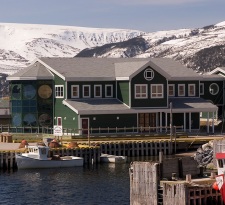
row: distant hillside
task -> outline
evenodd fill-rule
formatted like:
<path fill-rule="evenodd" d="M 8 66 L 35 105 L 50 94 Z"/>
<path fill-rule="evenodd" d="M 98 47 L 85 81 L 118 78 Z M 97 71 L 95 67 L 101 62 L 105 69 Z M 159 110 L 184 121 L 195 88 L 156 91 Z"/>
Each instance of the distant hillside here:
<path fill-rule="evenodd" d="M 133 38 L 123 42 L 112 43 L 98 47 L 85 49 L 75 56 L 83 57 L 133 57 L 137 58 L 150 57 L 165 57 L 172 58 L 180 62 L 188 67 L 193 69 L 197 72 L 207 72 L 217 67 L 225 66 L 225 22 L 221 22 L 221 23 L 214 25 L 207 26 L 199 29 L 184 29 L 169 31 L 162 31 L 151 33 L 145 34 L 138 37 Z"/>
<path fill-rule="evenodd" d="M 225 33 L 225 21 L 217 24 L 194 29 L 182 29 L 147 33 L 142 31 L 122 29 L 114 29 L 92 28 L 66 26 L 44 25 L 16 24 L 0 23 L 0 73 L 11 74 L 21 69 L 26 66 L 37 57 L 72 57 L 76 56 L 95 57 L 132 57 L 136 58 L 157 57 L 165 57 L 172 58 L 193 69 L 197 72 L 204 72 L 209 71 L 219 66 L 225 66 L 224 59 Z"/>

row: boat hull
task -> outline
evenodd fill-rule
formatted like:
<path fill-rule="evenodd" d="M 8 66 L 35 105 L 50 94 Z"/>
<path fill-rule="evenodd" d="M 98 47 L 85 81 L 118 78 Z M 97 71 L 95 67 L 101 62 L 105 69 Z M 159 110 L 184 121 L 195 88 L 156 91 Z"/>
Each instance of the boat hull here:
<path fill-rule="evenodd" d="M 17 154 L 16 157 L 16 161 L 18 169 L 24 169 L 43 168 L 55 168 L 72 167 L 83 166 L 84 160 L 83 162 L 83 158 L 79 157 L 71 156 L 71 159 L 63 158 L 65 159 L 55 160 L 47 159 L 45 160 L 37 159 L 24 156 Z"/>
<path fill-rule="evenodd" d="M 127 157 L 125 156 L 118 156 L 114 155 L 102 154 L 100 157 L 100 162 L 109 163 L 126 163 L 127 159 Z"/>

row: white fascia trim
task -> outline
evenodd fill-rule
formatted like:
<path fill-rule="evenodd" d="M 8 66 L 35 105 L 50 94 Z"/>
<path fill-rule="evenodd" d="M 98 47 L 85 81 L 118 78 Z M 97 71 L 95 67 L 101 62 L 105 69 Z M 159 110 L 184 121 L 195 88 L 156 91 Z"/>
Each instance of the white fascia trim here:
<path fill-rule="evenodd" d="M 189 113 L 194 112 L 217 112 L 218 110 L 218 108 L 192 108 L 188 109 L 172 109 L 172 113 L 187 113 L 191 112 Z M 164 111 L 166 113 L 170 113 L 170 112 L 169 108 L 168 110 Z"/>
<path fill-rule="evenodd" d="M 63 99 L 62 104 L 67 106 L 68 107 L 76 113 L 79 114 L 78 111 L 79 110 L 77 110 L 72 106 L 69 104 L 64 100 Z"/>
<path fill-rule="evenodd" d="M 116 77 L 116 80 L 121 81 L 130 80 L 130 78 L 128 77 Z"/>
<path fill-rule="evenodd" d="M 224 70 L 219 67 L 216 68 L 207 74 L 211 75 L 209 74 L 215 74 L 216 72 L 220 72 L 224 73 L 225 76 L 225 70 Z"/>
<path fill-rule="evenodd" d="M 200 81 L 198 80 L 203 80 L 203 77 L 199 75 L 200 76 L 186 77 L 173 77 L 167 78 L 171 81 L 176 81 L 174 80 L 179 81 L 177 80 L 181 81 L 190 80 L 194 81 L 192 80 Z"/>
<path fill-rule="evenodd" d="M 148 62 L 137 70 L 131 75 L 130 74 L 130 79 L 131 79 L 143 70 L 147 68 L 148 67 L 150 67 L 155 71 L 159 73 L 166 78 L 168 79 L 172 76 L 167 75 L 169 74 L 167 73 L 159 67 L 149 60 L 149 62 Z"/>
<path fill-rule="evenodd" d="M 38 80 L 38 78 L 36 77 L 9 77 L 5 78 L 9 81 L 12 80 Z M 47 78 L 46 77 L 46 79 L 47 79 Z"/>
<path fill-rule="evenodd" d="M 64 77 L 66 81 L 70 82 L 71 81 L 79 81 L 77 82 L 83 81 L 81 82 L 88 81 L 115 81 L 115 78 L 109 77 Z"/>
<path fill-rule="evenodd" d="M 65 76 L 62 75 L 55 70 L 53 70 L 55 69 L 49 66 L 49 65 L 42 61 L 41 61 L 38 57 L 36 61 L 40 62 L 42 64 L 47 68 L 53 73 L 54 73 L 64 80 L 65 82 L 66 78 L 65 80 Z"/>

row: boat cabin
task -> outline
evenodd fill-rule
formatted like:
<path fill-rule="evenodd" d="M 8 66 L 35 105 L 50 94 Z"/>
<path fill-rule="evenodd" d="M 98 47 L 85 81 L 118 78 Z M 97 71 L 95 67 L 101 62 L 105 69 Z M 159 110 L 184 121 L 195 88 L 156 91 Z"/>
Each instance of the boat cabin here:
<path fill-rule="evenodd" d="M 48 155 L 49 147 L 41 146 L 27 146 L 28 152 L 27 154 L 26 152 L 26 156 L 32 157 L 32 158 L 45 160 L 45 159 L 47 160 L 48 159 Z"/>

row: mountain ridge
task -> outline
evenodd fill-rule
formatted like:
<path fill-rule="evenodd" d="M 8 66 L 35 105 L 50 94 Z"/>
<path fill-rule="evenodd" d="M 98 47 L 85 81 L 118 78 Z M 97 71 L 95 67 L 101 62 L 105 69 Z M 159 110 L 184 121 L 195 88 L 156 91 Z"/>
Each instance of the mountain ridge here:
<path fill-rule="evenodd" d="M 225 51 L 225 21 L 213 25 L 209 25 L 202 28 L 188 29 L 181 29 L 164 31 L 160 31 L 148 33 L 143 31 L 124 29 L 113 29 L 93 28 L 69 26 L 26 24 L 0 23 L 0 73 L 4 73 L 11 74 L 21 69 L 26 66 L 37 57 L 72 57 L 76 56 L 101 57 L 132 57 L 136 58 L 159 57 L 168 57 L 180 62 L 186 66 L 193 69 L 197 72 L 207 72 L 218 66 L 225 66 L 223 58 Z"/>

